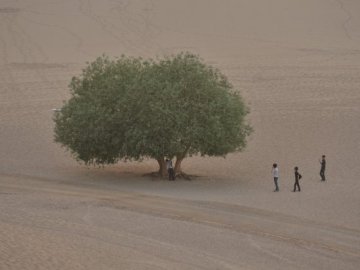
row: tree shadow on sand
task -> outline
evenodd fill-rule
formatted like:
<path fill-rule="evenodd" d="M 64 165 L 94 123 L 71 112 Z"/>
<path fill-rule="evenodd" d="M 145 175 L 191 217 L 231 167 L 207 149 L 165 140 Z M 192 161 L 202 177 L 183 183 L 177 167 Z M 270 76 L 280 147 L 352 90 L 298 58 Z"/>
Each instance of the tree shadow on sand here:
<path fill-rule="evenodd" d="M 197 178 L 202 177 L 198 175 L 185 174 L 187 173 L 182 172 L 177 174 L 176 173 L 175 180 L 179 179 L 191 181 L 196 179 Z M 168 179 L 167 175 L 166 177 L 162 176 L 158 171 L 156 172 L 146 173 L 141 176 L 146 177 L 150 177 L 153 181 L 156 180 Z"/>

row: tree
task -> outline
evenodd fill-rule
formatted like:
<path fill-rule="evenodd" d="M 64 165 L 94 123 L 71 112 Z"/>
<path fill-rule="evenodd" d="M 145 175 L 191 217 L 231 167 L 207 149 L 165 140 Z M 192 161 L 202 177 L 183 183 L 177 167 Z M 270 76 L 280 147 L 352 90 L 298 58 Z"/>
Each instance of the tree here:
<path fill-rule="evenodd" d="M 181 53 L 174 56 L 169 56 L 156 61 L 123 56 L 113 61 L 104 55 L 87 66 L 79 77 L 74 77 L 70 83 L 71 97 L 55 115 L 55 141 L 67 148 L 78 160 L 88 164 L 102 165 L 115 163 L 121 160 L 140 160 L 144 158 L 152 158 L 158 161 L 160 175 L 166 176 L 165 158 L 176 158 L 175 169 L 176 174 L 182 174 L 181 163 L 185 157 L 194 155 L 209 156 L 224 156 L 231 152 L 240 151 L 246 146 L 246 138 L 252 130 L 245 120 L 248 110 L 241 97 L 233 88 L 225 76 L 218 70 L 206 64 L 196 55 L 189 53 Z"/>

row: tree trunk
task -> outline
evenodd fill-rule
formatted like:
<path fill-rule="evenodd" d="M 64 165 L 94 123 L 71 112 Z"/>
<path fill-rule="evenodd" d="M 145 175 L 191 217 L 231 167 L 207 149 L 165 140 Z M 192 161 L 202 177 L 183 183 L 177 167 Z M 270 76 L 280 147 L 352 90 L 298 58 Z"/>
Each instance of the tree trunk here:
<path fill-rule="evenodd" d="M 184 158 L 185 158 L 188 151 L 190 147 L 191 146 L 188 146 L 183 153 L 180 153 L 176 155 L 176 160 L 175 167 L 174 169 L 176 177 L 178 175 L 182 175 L 183 173 L 181 168 L 181 164 Z"/>
<path fill-rule="evenodd" d="M 157 159 L 159 166 L 159 175 L 164 178 L 165 178 L 169 175 L 168 174 L 166 166 L 166 163 L 163 157 L 158 159 Z"/>
<path fill-rule="evenodd" d="M 179 157 L 177 157 L 174 170 L 175 170 L 175 175 L 178 175 L 182 173 L 181 166 L 181 164 L 183 160 L 183 158 Z"/>

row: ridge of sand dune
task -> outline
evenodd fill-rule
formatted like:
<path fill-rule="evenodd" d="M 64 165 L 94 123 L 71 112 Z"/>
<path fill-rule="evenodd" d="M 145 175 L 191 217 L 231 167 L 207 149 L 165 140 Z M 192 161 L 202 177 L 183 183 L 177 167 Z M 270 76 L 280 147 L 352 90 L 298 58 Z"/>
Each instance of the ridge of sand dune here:
<path fill-rule="evenodd" d="M 360 154 L 360 1 L 352 0 L 279 0 L 175 1 L 159 0 L 110 1 L 81 0 L 47 1 L 43 0 L 13 1 L 0 0 L 0 243 L 0 268 L 9 269 L 342 269 L 357 269 L 359 264 L 360 190 L 358 158 Z M 60 107 L 69 96 L 67 86 L 72 76 L 79 74 L 87 62 L 104 53 L 114 57 L 124 54 L 147 57 L 174 53 L 185 50 L 198 53 L 208 62 L 221 69 L 244 97 L 251 109 L 250 120 L 255 130 L 244 153 L 232 154 L 225 159 L 193 157 L 185 160 L 183 166 L 186 171 L 200 176 L 193 181 L 176 181 L 172 183 L 141 177 L 157 167 L 151 159 L 141 163 L 119 163 L 104 170 L 80 166 L 53 141 L 52 109 Z M 270 171 L 273 161 L 280 166 L 280 193 L 274 194 Z M 327 182 L 320 183 L 318 158 L 325 153 L 328 159 Z M 293 193 L 293 166 L 300 166 L 302 193 Z"/>

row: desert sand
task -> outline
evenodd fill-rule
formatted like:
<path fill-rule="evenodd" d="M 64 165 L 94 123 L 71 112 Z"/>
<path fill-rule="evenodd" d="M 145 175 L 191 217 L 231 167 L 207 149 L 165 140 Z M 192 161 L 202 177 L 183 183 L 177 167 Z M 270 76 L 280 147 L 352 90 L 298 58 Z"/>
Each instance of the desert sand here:
<path fill-rule="evenodd" d="M 30 0 L 24 1 L 0 0 L 0 269 L 287 269 L 359 269 L 360 265 L 360 30 L 360 0 L 228 0 L 224 1 L 210 0 L 108 0 L 104 1 L 86 0 Z M 251 111 L 248 118 L 255 130 L 249 139 L 248 146 L 243 153 L 230 154 L 225 158 L 187 158 L 182 167 L 188 174 L 199 175 L 191 181 L 179 180 L 172 182 L 144 177 L 143 174 L 156 170 L 156 161 L 119 163 L 105 168 L 88 168 L 79 164 L 62 148 L 53 142 L 53 108 L 59 108 L 69 96 L 68 84 L 72 76 L 79 74 L 88 62 L 104 53 L 112 57 L 126 55 L 154 57 L 181 51 L 197 52 L 207 62 L 222 70 L 243 96 Z M 274 194 L 270 168 L 273 162 L 278 162 L 280 171 L 280 192 Z M 293 166 L 298 166 L 303 176 L 301 192 L 293 193 Z M 318 161 L 323 153 L 327 156 L 327 182 L 320 182 Z"/>

